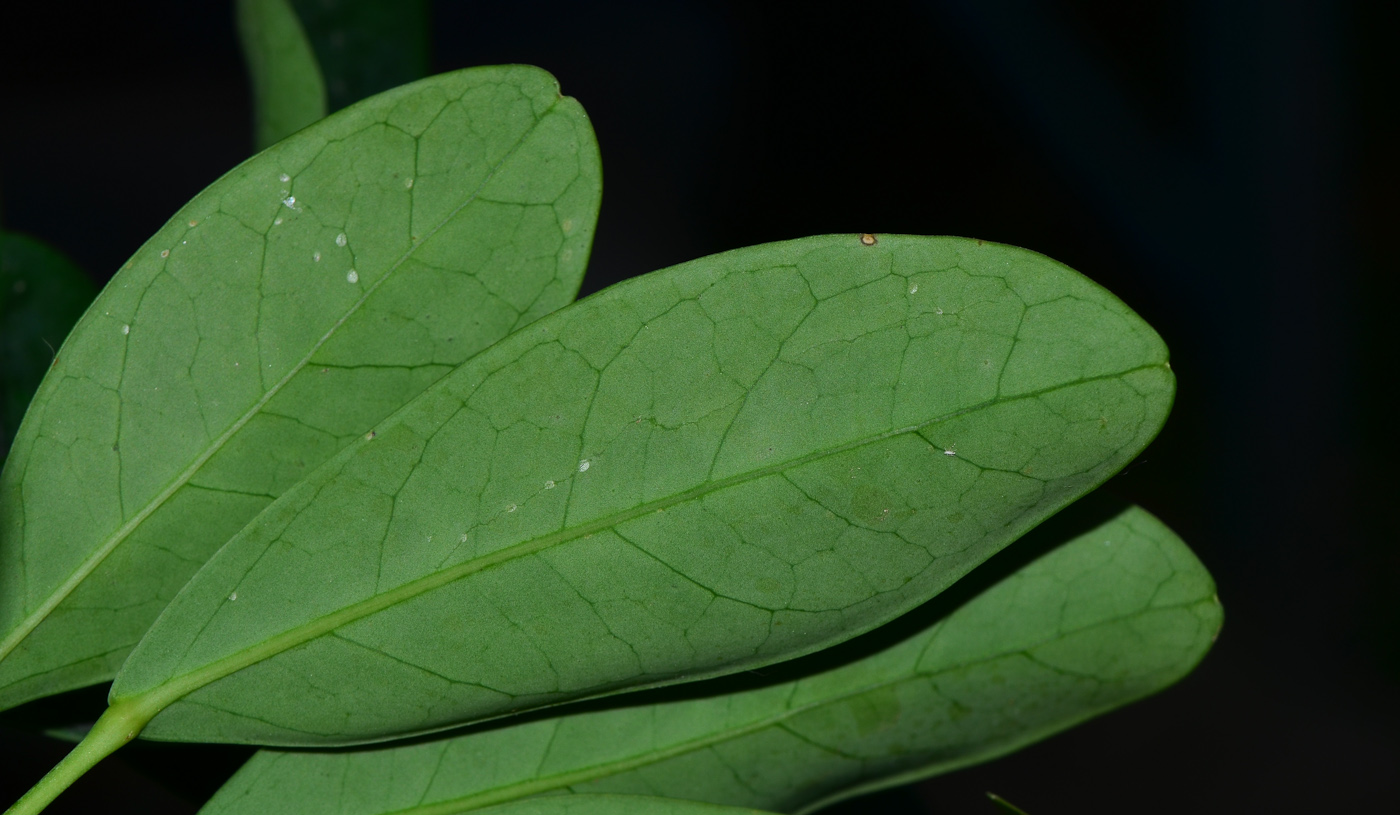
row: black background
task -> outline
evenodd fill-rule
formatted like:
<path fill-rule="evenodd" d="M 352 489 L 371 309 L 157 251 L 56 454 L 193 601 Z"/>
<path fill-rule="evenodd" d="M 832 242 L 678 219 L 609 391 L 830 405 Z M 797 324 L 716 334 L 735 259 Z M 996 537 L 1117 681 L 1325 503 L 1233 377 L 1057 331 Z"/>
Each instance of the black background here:
<path fill-rule="evenodd" d="M 518 61 L 546 67 L 591 114 L 606 168 L 604 205 L 584 294 L 636 274 L 742 245 L 830 232 L 956 234 L 1026 246 L 1066 262 L 1113 290 L 1158 329 L 1172 349 L 1180 396 L 1165 432 L 1107 491 L 1144 505 L 1182 534 L 1216 576 L 1228 619 L 1221 639 L 1198 671 L 1167 692 L 991 764 L 843 805 L 841 812 L 994 813 L 981 794 L 992 789 L 1035 815 L 1055 813 L 1305 812 L 1390 811 L 1400 799 L 1400 564 L 1395 530 L 1396 437 L 1385 383 L 1394 378 L 1394 253 L 1400 127 L 1394 84 L 1400 4 L 1301 0 L 1229 0 L 1168 3 L 1001 0 L 886 3 L 807 2 L 799 12 L 756 3 L 638 2 L 440 2 L 435 11 L 433 70 Z M 163 0 L 139 3 L 23 3 L 0 11 L 0 196 L 6 228 L 29 232 L 71 254 L 100 284 L 185 201 L 251 152 L 249 97 L 228 6 Z M 192 812 L 248 754 L 241 748 L 136 743 L 102 764 L 53 806 L 50 812 Z M 38 719 L 103 706 L 100 688 L 0 716 L 0 797 L 12 801 L 67 750 L 28 729 Z"/>

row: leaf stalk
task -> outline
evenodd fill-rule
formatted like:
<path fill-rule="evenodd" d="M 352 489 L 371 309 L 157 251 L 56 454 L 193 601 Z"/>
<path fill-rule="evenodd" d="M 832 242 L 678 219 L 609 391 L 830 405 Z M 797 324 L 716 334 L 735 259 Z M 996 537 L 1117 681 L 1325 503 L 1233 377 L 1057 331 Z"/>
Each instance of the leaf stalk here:
<path fill-rule="evenodd" d="M 3 815 L 36 815 L 80 777 L 100 761 L 137 736 L 158 709 L 150 710 L 137 699 L 112 704 L 101 716 L 80 743 L 8 810 Z"/>

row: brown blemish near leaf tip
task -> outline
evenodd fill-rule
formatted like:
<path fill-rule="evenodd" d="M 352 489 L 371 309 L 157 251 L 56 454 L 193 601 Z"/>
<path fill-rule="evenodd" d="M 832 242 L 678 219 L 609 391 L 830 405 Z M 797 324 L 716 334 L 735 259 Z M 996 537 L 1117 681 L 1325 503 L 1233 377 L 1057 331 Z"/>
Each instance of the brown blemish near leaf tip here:
<path fill-rule="evenodd" d="M 982 246 L 984 245 L 984 241 L 980 239 L 976 240 L 976 242 L 977 246 Z"/>
<path fill-rule="evenodd" d="M 866 246 L 872 246 L 876 244 L 877 240 L 874 234 L 868 233 L 862 233 L 860 236 L 861 243 Z"/>

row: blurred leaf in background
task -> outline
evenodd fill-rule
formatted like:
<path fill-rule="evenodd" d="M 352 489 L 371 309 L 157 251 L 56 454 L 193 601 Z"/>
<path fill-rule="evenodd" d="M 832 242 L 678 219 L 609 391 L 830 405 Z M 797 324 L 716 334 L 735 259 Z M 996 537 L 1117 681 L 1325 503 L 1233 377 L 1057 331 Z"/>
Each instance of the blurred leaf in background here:
<path fill-rule="evenodd" d="M 52 363 L 63 340 L 97 293 L 94 284 L 74 263 L 58 251 L 35 239 L 21 234 L 0 230 L 0 460 L 8 453 L 11 440 L 40 381 Z"/>
<path fill-rule="evenodd" d="M 429 73 L 429 12 L 427 0 L 290 0 L 313 51 L 325 83 L 329 112 L 333 112 L 362 99 L 424 77 Z"/>
<path fill-rule="evenodd" d="M 327 111 L 325 82 L 306 34 L 288 0 L 238 0 L 235 14 L 253 97 L 255 151 L 260 151 L 324 117 Z"/>
<path fill-rule="evenodd" d="M 429 14 L 426 0 L 387 3 L 382 0 L 238 0 L 236 7 L 238 32 L 253 92 L 255 148 L 261 150 L 333 112 L 362 99 L 421 78 L 428 74 Z"/>

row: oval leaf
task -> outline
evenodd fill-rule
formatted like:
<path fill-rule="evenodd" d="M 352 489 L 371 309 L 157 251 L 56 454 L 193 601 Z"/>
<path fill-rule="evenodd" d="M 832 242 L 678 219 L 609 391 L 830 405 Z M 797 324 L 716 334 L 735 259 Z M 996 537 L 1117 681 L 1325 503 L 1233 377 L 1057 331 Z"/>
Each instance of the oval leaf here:
<path fill-rule="evenodd" d="M 255 147 L 262 150 L 324 117 L 327 111 L 327 92 L 325 82 L 311 45 L 289 0 L 237 0 L 236 11 L 238 31 L 252 90 Z"/>
<path fill-rule="evenodd" d="M 0 460 L 5 456 L 23 415 L 42 378 L 55 360 L 56 350 L 97 293 L 92 281 L 68 258 L 40 241 L 12 232 L 0 231 L 0 395 Z"/>
<path fill-rule="evenodd" d="M 779 668 L 802 677 L 720 695 L 695 688 L 703 697 L 567 715 L 400 747 L 334 753 L 261 751 L 202 808 L 201 815 L 368 815 L 474 811 L 493 803 L 560 791 L 647 793 L 774 809 L 808 812 L 850 795 L 949 771 L 1002 755 L 1176 682 L 1204 656 L 1221 624 L 1221 612 L 1210 576 L 1182 541 L 1148 513 L 1134 507 L 1066 541 L 1060 526 L 1047 531 L 1064 543 L 998 581 L 931 625 L 918 613 L 893 624 L 918 623 L 913 635 L 838 668 L 806 676 L 809 663 L 821 664 L 827 653 Z"/>
<path fill-rule="evenodd" d="M 116 678 L 111 701 L 138 720 L 164 708 L 146 731 L 155 738 L 301 745 L 354 743 L 426 731 L 566 700 L 744 670 L 817 650 L 881 624 L 934 595 L 1021 534 L 1119 469 L 1156 434 L 1168 410 L 1173 385 L 1161 339 L 1121 302 L 1070 269 L 1031 252 L 956 238 L 826 236 L 749 248 L 706 258 L 613 287 L 518 332 L 464 365 L 284 495 L 218 553 L 162 615 Z"/>
<path fill-rule="evenodd" d="M 185 206 L 114 278 L 71 335 L 24 421 L 0 484 L 0 707 L 109 678 L 164 605 L 218 546 L 302 476 L 478 350 L 569 301 L 577 291 L 591 242 L 601 188 L 596 144 L 582 108 L 540 69 L 518 66 L 471 69 L 396 89 L 327 118 L 237 167 Z"/>

